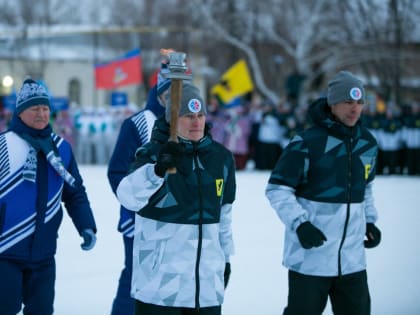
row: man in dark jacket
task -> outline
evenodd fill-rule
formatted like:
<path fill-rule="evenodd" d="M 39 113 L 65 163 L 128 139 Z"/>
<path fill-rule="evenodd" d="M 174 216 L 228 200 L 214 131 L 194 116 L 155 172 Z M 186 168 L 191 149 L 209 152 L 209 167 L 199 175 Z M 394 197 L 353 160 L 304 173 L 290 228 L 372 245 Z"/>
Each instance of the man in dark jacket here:
<path fill-rule="evenodd" d="M 309 115 L 313 123 L 312 127 L 296 135 L 285 149 L 270 177 L 266 190 L 266 196 L 280 218 L 286 226 L 283 263 L 289 270 L 289 289 L 288 304 L 284 311 L 283 315 L 309 315 L 322 314 L 329 296 L 334 314 L 344 315 L 349 314 L 370 315 L 370 299 L 367 281 L 365 249 L 378 246 L 381 236 L 380 231 L 375 225 L 377 213 L 373 200 L 372 185 L 375 175 L 375 167 L 377 151 L 377 143 L 367 129 L 361 126 L 359 121 L 365 98 L 365 92 L 362 82 L 348 71 L 340 71 L 328 84 L 328 97 L 319 99 L 310 106 Z"/>
<path fill-rule="evenodd" d="M 78 232 L 84 240 L 82 250 L 91 250 L 96 242 L 96 227 L 93 215 L 81 177 L 69 143 L 55 134 L 49 124 L 50 114 L 50 106 L 49 97 L 44 87 L 31 79 L 26 79 L 18 95 L 14 116 L 8 131 L 0 135 L 0 280 L 0 315 L 16 315 L 24 304 L 23 314 L 53 314 L 55 278 L 55 259 L 58 231 L 63 215 L 61 204 L 63 202 Z"/>

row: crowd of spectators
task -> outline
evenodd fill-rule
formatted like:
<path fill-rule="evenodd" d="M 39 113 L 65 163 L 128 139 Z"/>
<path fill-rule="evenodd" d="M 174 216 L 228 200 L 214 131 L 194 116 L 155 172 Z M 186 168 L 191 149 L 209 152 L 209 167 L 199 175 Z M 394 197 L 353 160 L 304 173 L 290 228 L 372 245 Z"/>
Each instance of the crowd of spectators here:
<path fill-rule="evenodd" d="M 137 108 L 132 106 L 108 107 L 82 107 L 76 106 L 66 110 L 55 112 L 51 115 L 51 124 L 54 131 L 68 141 L 72 146 L 74 153 L 79 164 L 91 164 L 106 165 L 110 158 L 122 121 L 137 111 Z M 6 130 L 13 113 L 6 109 L 0 110 L 0 132 Z"/>
<path fill-rule="evenodd" d="M 213 126 L 212 133 L 214 138 L 225 145 L 234 154 L 238 170 L 250 167 L 260 170 L 272 170 L 278 158 L 293 135 L 307 127 L 310 123 L 307 118 L 306 112 L 310 102 L 304 106 L 292 106 L 286 102 L 276 105 L 268 101 L 251 102 L 230 108 L 220 108 L 216 99 L 212 99 L 208 107 L 209 115 L 208 121 L 212 122 Z M 365 105 L 362 121 L 377 139 L 379 149 L 377 164 L 377 173 L 381 175 L 405 174 L 412 175 L 420 175 L 420 103 L 414 102 L 400 106 L 391 103 L 386 104 L 379 98 L 375 98 L 375 102 Z"/>
<path fill-rule="evenodd" d="M 272 170 L 283 149 L 294 134 L 307 127 L 310 123 L 305 116 L 308 105 L 302 106 L 292 106 L 286 102 L 277 105 L 265 100 L 252 101 L 233 106 L 220 106 L 216 98 L 210 98 L 208 105 L 208 116 L 207 121 L 212 125 L 211 132 L 214 139 L 222 143 L 233 153 L 238 170 L 248 169 L 265 170 Z M 393 104 L 386 104 L 379 100 L 373 104 L 366 104 L 364 110 L 363 121 L 377 139 L 379 147 L 379 152 L 377 164 L 377 173 L 383 175 L 401 174 L 420 175 L 420 103 L 415 102 L 402 106 L 397 106 Z M 52 124 L 56 133 L 62 136 L 72 144 L 78 163 L 106 165 L 112 152 L 122 121 L 138 110 L 134 106 L 112 107 L 76 107 L 69 110 L 53 113 Z M 0 112 L 0 131 L 6 130 L 13 113 L 3 109 Z"/>

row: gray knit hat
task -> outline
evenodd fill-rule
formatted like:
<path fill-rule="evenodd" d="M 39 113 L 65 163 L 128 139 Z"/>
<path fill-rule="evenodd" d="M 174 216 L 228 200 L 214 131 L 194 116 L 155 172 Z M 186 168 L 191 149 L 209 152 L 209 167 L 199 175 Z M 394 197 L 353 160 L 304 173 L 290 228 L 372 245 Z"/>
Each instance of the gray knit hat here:
<path fill-rule="evenodd" d="M 32 106 L 41 105 L 46 105 L 50 108 L 50 102 L 48 93 L 44 86 L 31 79 L 26 79 L 23 83 L 22 87 L 17 96 L 16 103 L 16 114 L 19 114 L 28 108 Z"/>
<path fill-rule="evenodd" d="M 191 113 L 200 113 L 207 114 L 206 106 L 201 96 L 200 97 L 200 92 L 198 88 L 188 81 L 183 81 L 182 90 L 182 95 L 180 104 L 179 117 Z M 170 121 L 171 93 L 169 89 L 166 104 L 167 104 L 166 109 L 165 117 L 168 122 Z"/>
<path fill-rule="evenodd" d="M 329 81 L 328 86 L 327 101 L 330 106 L 334 105 L 341 102 L 352 101 L 357 101 L 363 104 L 365 100 L 365 92 L 363 84 L 361 80 L 356 77 L 351 73 L 347 71 L 341 71 L 337 74 Z"/>

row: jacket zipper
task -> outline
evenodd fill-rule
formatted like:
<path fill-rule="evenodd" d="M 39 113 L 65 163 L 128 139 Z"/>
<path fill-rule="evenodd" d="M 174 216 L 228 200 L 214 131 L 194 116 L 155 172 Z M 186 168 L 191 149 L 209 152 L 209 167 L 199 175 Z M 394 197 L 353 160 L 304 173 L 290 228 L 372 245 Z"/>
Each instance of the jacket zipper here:
<path fill-rule="evenodd" d="M 348 169 L 347 188 L 346 186 L 347 192 L 346 217 L 341 240 L 338 253 L 338 276 L 341 277 L 342 275 L 341 254 L 342 249 L 346 236 L 347 229 L 350 215 L 351 190 L 352 165 L 352 143 L 353 139 L 354 138 L 350 137 L 350 143 L 347 143 L 348 157 Z"/>
<path fill-rule="evenodd" d="M 199 299 L 200 295 L 200 281 L 199 277 L 200 277 L 199 269 L 201 256 L 202 244 L 203 228 L 202 224 L 203 218 L 203 201 L 201 187 L 201 172 L 199 168 L 198 157 L 197 144 L 193 143 L 193 148 L 194 156 L 193 154 L 194 164 L 195 164 L 198 183 L 199 207 L 199 211 L 198 234 L 198 238 L 197 253 L 195 269 L 196 295 L 195 293 L 195 308 L 198 312 L 200 308 L 200 303 Z"/>

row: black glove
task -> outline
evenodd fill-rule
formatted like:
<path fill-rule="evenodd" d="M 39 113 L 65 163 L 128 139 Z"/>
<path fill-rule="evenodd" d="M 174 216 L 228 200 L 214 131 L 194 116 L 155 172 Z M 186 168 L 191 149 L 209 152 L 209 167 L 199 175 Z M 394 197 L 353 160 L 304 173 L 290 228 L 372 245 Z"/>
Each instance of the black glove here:
<path fill-rule="evenodd" d="M 169 141 L 163 145 L 160 150 L 157 159 L 155 166 L 155 172 L 159 177 L 164 177 L 166 171 L 171 168 L 175 168 L 179 163 L 182 157 L 184 150 L 183 146 L 178 143 L 171 141 Z"/>
<path fill-rule="evenodd" d="M 224 276 L 224 287 L 226 288 L 228 284 L 230 278 L 231 270 L 231 266 L 229 262 L 228 261 L 225 265 Z"/>
<path fill-rule="evenodd" d="M 81 248 L 84 250 L 90 250 L 95 246 L 96 242 L 96 236 L 93 230 L 91 229 L 86 229 L 81 232 L 81 236 L 83 239 L 83 243 L 81 244 Z"/>
<path fill-rule="evenodd" d="M 296 232 L 298 236 L 300 242 L 303 248 L 308 249 L 312 248 L 313 247 L 318 247 L 322 245 L 327 240 L 324 234 L 317 228 L 311 223 L 309 221 L 305 221 L 307 222 L 303 222 L 297 229 Z"/>
<path fill-rule="evenodd" d="M 380 243 L 381 239 L 381 231 L 376 227 L 374 223 L 367 223 L 366 226 L 366 234 L 367 240 L 364 241 L 364 244 L 365 248 L 373 248 L 377 246 Z"/>

